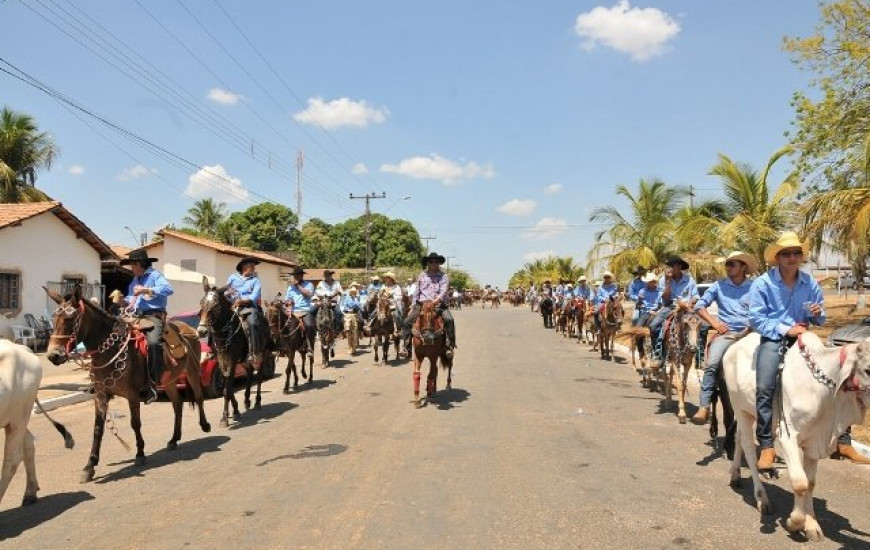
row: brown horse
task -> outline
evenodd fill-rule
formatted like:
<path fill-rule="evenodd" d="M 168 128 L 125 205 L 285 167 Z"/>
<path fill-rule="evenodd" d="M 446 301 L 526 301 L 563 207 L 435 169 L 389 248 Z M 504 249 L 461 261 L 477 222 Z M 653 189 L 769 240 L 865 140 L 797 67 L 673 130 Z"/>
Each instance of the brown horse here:
<path fill-rule="evenodd" d="M 430 368 L 427 378 L 426 392 L 427 402 L 434 396 L 437 386 L 437 368 L 439 358 L 442 368 L 447 370 L 447 382 L 446 389 L 450 391 L 452 384 L 452 358 L 447 357 L 446 335 L 441 317 L 435 310 L 435 301 L 429 301 L 422 304 L 420 314 L 417 319 L 412 330 L 414 357 L 414 369 L 413 373 L 414 395 L 413 403 L 417 409 L 423 406 L 420 397 L 420 389 L 421 367 L 424 359 L 429 359 Z"/>
<path fill-rule="evenodd" d="M 697 352 L 698 344 L 698 331 L 701 321 L 700 316 L 687 306 L 677 306 L 670 318 L 663 337 L 667 343 L 665 354 L 668 371 L 665 375 L 664 393 L 665 397 L 665 408 L 669 410 L 672 405 L 671 394 L 671 387 L 676 383 L 678 398 L 678 422 L 683 425 L 686 421 L 685 398 L 687 379 Z"/>
<path fill-rule="evenodd" d="M 278 345 L 279 357 L 282 352 L 288 359 L 288 364 L 285 371 L 286 377 L 284 388 L 284 394 L 291 393 L 289 389 L 291 372 L 294 378 L 293 388 L 297 390 L 299 383 L 299 376 L 296 368 L 295 359 L 297 352 L 301 359 L 302 379 L 308 379 L 308 383 L 313 383 L 313 353 L 309 354 L 307 343 L 305 337 L 303 323 L 299 317 L 288 313 L 280 299 L 267 304 L 265 311 L 273 341 Z M 306 358 L 310 364 L 311 378 L 306 372 Z"/>
<path fill-rule="evenodd" d="M 600 354 L 602 359 L 613 360 L 613 354 L 614 336 L 621 328 L 623 317 L 623 310 L 621 297 L 613 296 L 605 301 L 604 307 L 601 313 L 598 334 L 598 344 L 600 347 Z"/>
<path fill-rule="evenodd" d="M 244 321 L 225 294 L 227 286 L 217 288 L 209 284 L 208 279 L 204 275 L 203 280 L 204 295 L 200 303 L 200 320 L 197 331 L 201 337 L 210 336 L 220 369 L 228 382 L 223 386 L 224 404 L 220 426 L 228 427 L 229 405 L 233 407 L 233 420 L 238 421 L 242 420 L 234 393 L 235 389 L 231 382 L 236 364 L 244 364 L 247 371 L 247 375 L 244 404 L 246 409 L 251 409 L 251 386 L 256 380 L 256 394 L 253 409 L 261 409 L 261 387 L 266 372 L 273 372 L 275 358 L 273 352 L 275 345 L 272 341 L 267 327 L 262 326 L 259 334 L 252 334 L 251 338 L 261 338 L 261 353 L 253 359 L 260 363 L 256 370 L 250 358 L 249 344 L 245 332 Z"/>
<path fill-rule="evenodd" d="M 487 301 L 489 301 L 492 308 L 498 308 L 500 305 L 500 299 L 497 292 L 495 290 L 491 290 L 483 294 L 480 298 L 482 308 L 485 308 Z"/>
<path fill-rule="evenodd" d="M 589 343 L 592 339 L 591 322 L 592 314 L 591 303 L 587 300 L 583 298 L 574 298 L 574 324 L 577 335 L 578 343 Z"/>
<path fill-rule="evenodd" d="M 371 313 L 372 317 L 370 327 L 371 335 L 375 337 L 374 350 L 374 362 L 378 363 L 380 359 L 379 352 L 379 348 L 382 349 L 382 364 L 387 365 L 389 350 L 391 340 L 393 341 L 396 351 L 396 358 L 399 359 L 399 337 L 396 333 L 396 328 L 393 314 L 390 307 L 391 303 L 389 297 L 385 295 L 380 297 L 376 300 L 375 311 Z"/>
<path fill-rule="evenodd" d="M 131 425 L 136 437 L 136 465 L 145 465 L 144 442 L 141 432 L 140 403 L 139 391 L 148 386 L 148 378 L 146 354 L 142 351 L 145 337 L 123 320 L 112 316 L 82 297 L 80 285 L 76 285 L 72 294 L 63 297 L 45 288 L 46 292 L 59 306 L 53 316 L 54 330 L 49 340 L 46 358 L 57 366 L 68 360 L 70 351 L 79 343 L 84 344 L 92 359 L 88 370 L 94 393 L 95 417 L 93 440 L 90 456 L 81 476 L 82 483 L 92 481 L 99 461 L 102 438 L 106 426 L 117 436 L 117 430 L 108 415 L 108 401 L 115 396 L 124 397 L 128 401 Z M 174 451 L 181 436 L 182 414 L 182 400 L 174 382 L 181 374 L 185 374 L 195 404 L 199 406 L 199 424 L 204 433 L 212 430 L 204 414 L 200 366 L 200 342 L 183 323 L 167 323 L 166 331 L 178 329 L 184 354 L 177 360 L 164 349 L 166 369 L 162 378 L 164 390 L 172 403 L 175 416 L 173 434 L 166 448 Z"/>

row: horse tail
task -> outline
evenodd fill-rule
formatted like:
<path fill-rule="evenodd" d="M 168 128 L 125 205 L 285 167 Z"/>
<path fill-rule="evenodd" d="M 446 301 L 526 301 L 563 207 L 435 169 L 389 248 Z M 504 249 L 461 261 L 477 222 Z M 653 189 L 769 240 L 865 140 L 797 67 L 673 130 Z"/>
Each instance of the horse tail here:
<path fill-rule="evenodd" d="M 35 403 L 40 413 L 44 415 L 54 426 L 64 439 L 65 447 L 68 449 L 73 449 L 75 443 L 72 434 L 68 431 L 64 425 L 52 419 L 48 413 L 37 398 Z"/>

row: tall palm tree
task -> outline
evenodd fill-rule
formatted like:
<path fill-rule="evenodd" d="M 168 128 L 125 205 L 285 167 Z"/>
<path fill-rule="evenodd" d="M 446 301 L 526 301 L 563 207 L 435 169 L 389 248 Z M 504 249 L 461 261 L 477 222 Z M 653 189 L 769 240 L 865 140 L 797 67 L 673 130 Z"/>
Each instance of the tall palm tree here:
<path fill-rule="evenodd" d="M 596 243 L 587 255 L 587 269 L 591 270 L 603 263 L 617 275 L 627 273 L 637 265 L 651 267 L 661 264 L 668 256 L 676 251 L 675 233 L 677 228 L 675 215 L 683 199 L 689 195 L 689 189 L 679 186 L 669 186 L 661 180 L 646 180 L 641 178 L 636 196 L 624 185 L 618 185 L 615 192 L 629 200 L 630 215 L 626 217 L 613 206 L 597 207 L 590 215 L 590 222 L 603 222 L 607 227 L 595 234 Z"/>
<path fill-rule="evenodd" d="M 189 227 L 209 236 L 215 237 L 221 224 L 227 219 L 226 207 L 225 203 L 217 203 L 211 198 L 206 198 L 195 202 L 193 206 L 188 211 L 188 216 L 185 216 L 182 221 Z"/>
<path fill-rule="evenodd" d="M 724 154 L 719 154 L 719 160 L 710 170 L 709 175 L 718 176 L 723 187 L 727 215 L 724 220 L 712 220 L 716 226 L 719 241 L 725 249 L 739 249 L 756 256 L 760 266 L 765 265 L 763 255 L 765 247 L 776 239 L 778 233 L 797 222 L 797 207 L 794 197 L 799 187 L 798 171 L 790 172 L 774 192 L 768 181 L 771 168 L 779 160 L 795 150 L 790 146 L 785 146 L 770 157 L 764 170 L 760 173 L 748 164 L 735 162 Z"/>
<path fill-rule="evenodd" d="M 47 196 L 35 186 L 38 169 L 49 169 L 59 152 L 49 133 L 39 131 L 35 120 L 30 116 L 4 107 L 0 113 L 0 203 L 33 202 L 47 200 Z"/>
<path fill-rule="evenodd" d="M 808 199 L 802 206 L 806 228 L 813 236 L 814 247 L 817 251 L 826 236 L 834 247 L 845 255 L 857 276 L 863 276 L 866 270 L 865 265 L 870 254 L 870 189 L 870 183 L 857 186 L 839 185 L 832 189 L 818 194 Z"/>

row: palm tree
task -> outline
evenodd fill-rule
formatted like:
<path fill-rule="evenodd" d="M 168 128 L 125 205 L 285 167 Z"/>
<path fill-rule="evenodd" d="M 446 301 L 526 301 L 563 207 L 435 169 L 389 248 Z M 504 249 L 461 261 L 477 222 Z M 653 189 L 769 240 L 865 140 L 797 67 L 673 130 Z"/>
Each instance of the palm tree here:
<path fill-rule="evenodd" d="M 631 216 L 626 217 L 614 207 L 610 206 L 596 208 L 590 216 L 590 222 L 604 222 L 607 227 L 595 234 L 596 243 L 587 255 L 587 269 L 592 270 L 603 262 L 617 275 L 630 272 L 637 265 L 652 267 L 660 264 L 670 255 L 676 251 L 675 235 L 677 227 L 675 215 L 681 201 L 689 195 L 689 189 L 680 186 L 672 187 L 659 180 L 647 180 L 641 179 L 636 197 L 625 185 L 618 185 L 615 192 L 629 200 Z"/>
<path fill-rule="evenodd" d="M 47 196 L 35 186 L 38 170 L 42 168 L 49 169 L 59 152 L 50 135 L 45 132 L 40 133 L 34 119 L 28 115 L 15 112 L 5 106 L 0 113 L 0 203 L 36 202 L 47 200 Z"/>
<path fill-rule="evenodd" d="M 795 150 L 790 146 L 786 146 L 774 153 L 761 173 L 745 163 L 737 163 L 724 154 L 719 154 L 719 160 L 708 173 L 719 177 L 725 195 L 726 217 L 722 220 L 709 220 L 717 226 L 716 234 L 724 249 L 739 249 L 755 256 L 761 266 L 765 265 L 763 255 L 765 247 L 776 239 L 778 233 L 796 222 L 797 209 L 793 198 L 799 187 L 798 171 L 792 171 L 772 193 L 768 180 L 771 168 L 779 160 Z"/>
<path fill-rule="evenodd" d="M 181 220 L 191 228 L 211 237 L 216 236 L 221 225 L 227 218 L 225 203 L 215 203 L 212 198 L 207 198 L 195 202 L 193 207 L 188 210 L 188 215 Z"/>
<path fill-rule="evenodd" d="M 861 186 L 840 185 L 811 197 L 801 208 L 805 218 L 806 230 L 814 236 L 814 248 L 818 251 L 825 237 L 829 237 L 833 247 L 845 255 L 852 267 L 856 277 L 862 277 L 866 270 L 865 265 L 870 254 L 870 190 L 870 186 L 866 183 Z"/>

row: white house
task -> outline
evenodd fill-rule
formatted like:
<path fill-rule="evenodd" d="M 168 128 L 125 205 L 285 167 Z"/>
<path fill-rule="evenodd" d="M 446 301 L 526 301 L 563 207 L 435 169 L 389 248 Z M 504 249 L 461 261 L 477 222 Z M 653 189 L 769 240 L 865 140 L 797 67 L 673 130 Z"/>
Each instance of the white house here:
<path fill-rule="evenodd" d="M 263 299 L 268 300 L 276 296 L 278 292 L 284 293 L 287 286 L 286 277 L 296 264 L 292 261 L 274 256 L 270 254 L 236 247 L 208 239 L 169 229 L 164 229 L 158 232 L 162 240 L 148 244 L 145 248 L 150 256 L 159 259 L 154 265 L 167 279 L 175 290 L 168 303 L 168 314 L 172 315 L 198 309 L 203 294 L 202 279 L 205 275 L 211 284 L 221 286 L 225 284 L 229 275 L 235 272 L 236 265 L 241 258 L 248 256 L 256 258 L 261 262 L 256 269 L 262 285 Z"/>
<path fill-rule="evenodd" d="M 82 284 L 86 296 L 102 296 L 101 269 L 103 262 L 112 263 L 118 259 L 109 246 L 59 202 L 35 202 L 37 203 L 0 204 L 0 336 L 12 338 L 12 325 L 26 325 L 25 314 L 31 314 L 37 318 L 50 315 L 53 310 L 42 287 L 44 285 L 60 292 L 67 292 L 75 283 Z"/>

